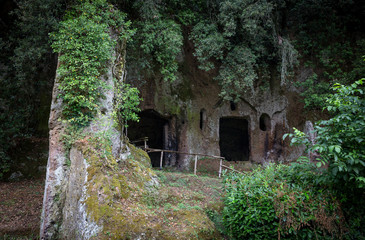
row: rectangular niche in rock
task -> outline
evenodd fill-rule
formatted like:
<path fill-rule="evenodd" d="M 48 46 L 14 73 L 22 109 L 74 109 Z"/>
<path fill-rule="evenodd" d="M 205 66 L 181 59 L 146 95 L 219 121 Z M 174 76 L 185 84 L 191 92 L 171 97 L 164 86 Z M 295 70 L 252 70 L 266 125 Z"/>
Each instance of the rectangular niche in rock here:
<path fill-rule="evenodd" d="M 223 157 L 229 161 L 248 161 L 250 153 L 250 141 L 248 129 L 248 120 L 242 118 L 232 117 L 224 117 L 220 118 L 219 125 L 219 143 L 221 155 Z"/>

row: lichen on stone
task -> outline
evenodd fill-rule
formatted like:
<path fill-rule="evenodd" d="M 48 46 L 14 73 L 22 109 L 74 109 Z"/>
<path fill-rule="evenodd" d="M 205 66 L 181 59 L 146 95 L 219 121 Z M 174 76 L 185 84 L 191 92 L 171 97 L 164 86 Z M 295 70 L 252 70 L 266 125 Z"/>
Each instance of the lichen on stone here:
<path fill-rule="evenodd" d="M 125 160 L 118 159 L 110 153 L 111 147 L 108 142 L 98 137 L 89 137 L 82 140 L 82 144 L 76 145 L 88 164 L 87 171 L 86 196 L 83 201 L 88 217 L 98 225 L 102 227 L 101 231 L 90 239 L 216 239 L 219 235 L 215 229 L 214 224 L 208 217 L 202 208 L 187 206 L 187 208 L 182 207 L 186 197 L 179 194 L 177 190 L 160 186 L 158 182 L 156 173 L 151 168 L 151 162 L 146 152 L 128 143 L 123 146 L 121 150 L 129 153 Z M 195 198 L 191 196 L 192 201 L 199 201 L 203 196 Z M 169 204 L 173 204 L 174 207 L 166 208 Z"/>

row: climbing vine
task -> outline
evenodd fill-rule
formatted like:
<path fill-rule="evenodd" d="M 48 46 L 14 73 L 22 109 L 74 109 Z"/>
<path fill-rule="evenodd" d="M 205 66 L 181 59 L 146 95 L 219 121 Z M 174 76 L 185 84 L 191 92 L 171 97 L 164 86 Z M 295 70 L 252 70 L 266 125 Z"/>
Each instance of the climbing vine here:
<path fill-rule="evenodd" d="M 115 93 L 114 104 L 112 115 L 114 121 L 117 126 L 122 128 L 122 132 L 124 132 L 124 127 L 128 127 L 128 121 L 138 121 L 139 119 L 137 113 L 140 112 L 139 104 L 142 99 L 139 96 L 139 89 L 135 88 L 124 82 L 126 70 L 125 67 L 126 52 L 125 49 L 126 41 L 120 41 L 118 45 L 119 49 L 119 55 L 116 59 L 113 72 L 114 82 L 114 89 Z"/>
<path fill-rule="evenodd" d="M 123 82 L 119 82 L 116 88 L 116 97 L 114 103 L 114 107 L 113 116 L 118 126 L 124 127 L 128 127 L 128 121 L 139 121 L 139 118 L 137 112 L 140 112 L 139 106 L 141 99 L 139 96 L 139 90 L 136 88 L 130 86 L 130 85 Z"/>
<path fill-rule="evenodd" d="M 64 104 L 63 115 L 71 124 L 79 126 L 86 126 L 98 109 L 98 101 L 102 96 L 102 89 L 106 89 L 106 83 L 100 78 L 106 69 L 107 63 L 112 59 L 112 49 L 115 47 L 118 40 L 127 38 L 134 32 L 129 29 L 130 22 L 125 20 L 126 15 L 116 9 L 105 0 L 80 0 L 66 13 L 64 21 L 61 22 L 58 32 L 49 34 L 53 40 L 52 47 L 59 55 L 60 65 L 58 69 L 58 73 L 61 79 L 59 88 L 61 91 L 59 97 L 63 99 Z M 117 39 L 112 39 L 110 35 L 111 29 L 118 34 Z"/>

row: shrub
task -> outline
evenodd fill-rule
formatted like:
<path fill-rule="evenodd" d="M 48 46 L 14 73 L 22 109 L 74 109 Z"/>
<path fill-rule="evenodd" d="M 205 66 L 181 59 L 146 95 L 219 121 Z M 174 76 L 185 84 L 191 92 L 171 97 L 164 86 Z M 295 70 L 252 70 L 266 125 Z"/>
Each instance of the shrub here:
<path fill-rule="evenodd" d="M 339 201 L 332 195 L 330 191 L 321 186 L 319 182 L 318 170 L 311 164 L 306 161 L 302 161 L 299 163 L 294 163 L 290 166 L 279 164 L 271 164 L 264 168 L 259 168 L 251 172 L 244 175 L 232 173 L 225 176 L 224 181 L 226 194 L 224 198 L 225 206 L 223 213 L 224 223 L 230 236 L 236 239 L 312 239 L 316 237 L 327 238 L 338 237 L 342 235 L 342 213 L 339 205 Z"/>
<path fill-rule="evenodd" d="M 319 167 L 323 164 L 328 164 L 328 172 L 332 182 L 341 185 L 346 186 L 346 188 L 365 188 L 365 143 L 364 139 L 365 133 L 365 105 L 364 92 L 360 87 L 363 83 L 364 78 L 348 86 L 337 84 L 333 85 L 334 94 L 327 98 L 326 109 L 334 116 L 328 120 L 322 120 L 315 124 L 315 131 L 317 135 L 314 145 L 304 133 L 296 129 L 294 134 L 286 134 L 291 138 L 291 144 L 298 145 L 305 144 L 308 152 L 314 152 L 321 155 L 317 158 Z"/>
<path fill-rule="evenodd" d="M 291 138 L 291 143 L 295 145 L 305 144 L 308 152 L 316 153 L 319 166 L 326 164 L 327 168 L 326 180 L 341 200 L 348 230 L 345 236 L 349 239 L 364 239 L 364 230 L 365 218 L 364 220 L 365 208 L 363 202 L 365 195 L 365 143 L 364 139 L 365 133 L 365 102 L 363 89 L 361 89 L 364 79 L 347 86 L 336 83 L 332 89 L 336 92 L 327 98 L 326 109 L 334 115 L 331 119 L 319 121 L 315 125 L 315 131 L 317 136 L 314 143 L 311 142 L 306 134 L 296 129 L 293 134 L 287 134 Z"/>

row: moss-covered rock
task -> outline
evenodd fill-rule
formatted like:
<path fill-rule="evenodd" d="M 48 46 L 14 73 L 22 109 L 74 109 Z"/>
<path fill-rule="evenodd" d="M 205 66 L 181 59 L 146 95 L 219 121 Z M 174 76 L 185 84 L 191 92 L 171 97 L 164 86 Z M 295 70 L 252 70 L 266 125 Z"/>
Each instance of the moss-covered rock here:
<path fill-rule="evenodd" d="M 73 182 L 69 187 L 65 211 L 80 211 L 80 207 L 74 207 L 78 205 L 83 206 L 87 217 L 81 221 L 86 221 L 95 228 L 90 228 L 88 232 L 83 231 L 71 230 L 72 226 L 63 224 L 63 236 L 67 239 L 192 239 L 219 239 L 220 235 L 206 213 L 204 206 L 191 206 L 196 202 L 204 202 L 205 198 L 203 193 L 193 192 L 179 191 L 179 186 L 174 187 L 163 184 L 158 184 L 156 173 L 151 169 L 150 159 L 145 152 L 128 143 L 121 149 L 130 153 L 126 159 L 118 159 L 111 154 L 111 147 L 107 141 L 98 137 L 90 137 L 78 141 L 72 151 L 70 175 Z M 194 180 L 176 178 L 177 183 L 185 185 Z M 85 171 L 87 174 L 79 174 L 78 171 Z M 84 192 L 76 191 L 84 188 Z M 76 221 L 69 218 L 68 222 Z M 202 181 L 198 185 L 204 186 Z"/>

